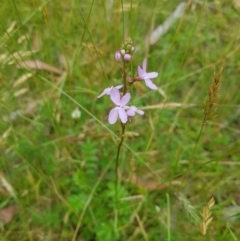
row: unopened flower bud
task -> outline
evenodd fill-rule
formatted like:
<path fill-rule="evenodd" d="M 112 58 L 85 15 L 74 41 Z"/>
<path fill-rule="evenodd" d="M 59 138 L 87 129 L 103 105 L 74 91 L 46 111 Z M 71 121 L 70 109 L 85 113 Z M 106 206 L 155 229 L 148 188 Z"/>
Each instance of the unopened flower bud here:
<path fill-rule="evenodd" d="M 125 44 L 129 44 L 132 45 L 133 43 L 132 39 L 129 37 L 128 37 L 125 42 Z"/>
<path fill-rule="evenodd" d="M 122 59 L 122 56 L 120 51 L 117 51 L 115 54 L 115 58 L 119 63 Z"/>
<path fill-rule="evenodd" d="M 126 51 L 130 53 L 132 47 L 129 43 L 126 48 L 128 50 Z"/>
<path fill-rule="evenodd" d="M 132 45 L 131 52 L 132 53 L 134 53 L 135 49 Z"/>
<path fill-rule="evenodd" d="M 125 49 L 123 49 L 119 52 L 121 52 L 122 56 L 124 56 L 126 52 Z"/>
<path fill-rule="evenodd" d="M 125 54 L 124 57 L 124 61 L 129 62 L 131 59 L 131 55 L 129 54 Z"/>

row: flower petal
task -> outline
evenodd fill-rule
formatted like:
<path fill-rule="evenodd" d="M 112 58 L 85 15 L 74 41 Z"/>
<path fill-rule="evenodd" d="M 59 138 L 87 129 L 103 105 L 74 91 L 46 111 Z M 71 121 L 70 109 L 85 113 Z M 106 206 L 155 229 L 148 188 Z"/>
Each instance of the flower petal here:
<path fill-rule="evenodd" d="M 123 85 L 119 85 L 114 88 L 120 89 L 124 86 Z"/>
<path fill-rule="evenodd" d="M 118 108 L 118 110 L 119 118 L 120 118 L 122 123 L 126 123 L 128 119 L 127 116 L 127 114 L 123 108 Z"/>
<path fill-rule="evenodd" d="M 110 95 L 111 100 L 117 105 L 120 105 L 120 93 L 118 89 L 114 87 L 115 88 L 112 88 Z"/>
<path fill-rule="evenodd" d="M 99 98 L 106 94 L 104 90 L 99 96 L 96 97 Z"/>
<path fill-rule="evenodd" d="M 157 90 L 159 88 L 154 84 L 153 83 L 150 79 L 145 79 L 145 82 L 148 87 L 153 90 Z"/>
<path fill-rule="evenodd" d="M 130 100 L 131 96 L 130 93 L 127 93 L 121 98 L 120 103 L 121 106 L 125 106 Z"/>
<path fill-rule="evenodd" d="M 137 109 L 136 112 L 137 113 L 141 115 L 145 114 L 143 113 L 145 112 L 139 109 Z"/>
<path fill-rule="evenodd" d="M 139 65 L 138 68 L 138 73 L 139 77 L 143 79 L 144 71 L 143 70 Z"/>
<path fill-rule="evenodd" d="M 117 108 L 113 108 L 110 112 L 109 115 L 108 120 L 110 124 L 114 124 L 117 120 L 118 116 L 118 109 Z"/>
<path fill-rule="evenodd" d="M 128 108 L 130 109 L 127 111 L 127 115 L 129 116 L 133 116 L 137 113 L 141 115 L 145 114 L 143 113 L 145 112 L 139 109 L 135 106 L 132 106 Z"/>
<path fill-rule="evenodd" d="M 146 73 L 145 78 L 150 78 L 148 79 L 155 78 L 159 75 L 158 74 L 157 72 L 149 72 L 151 73 Z"/>
<path fill-rule="evenodd" d="M 135 111 L 133 109 L 129 109 L 127 112 L 127 115 L 130 116 L 134 116 L 135 115 Z"/>
<path fill-rule="evenodd" d="M 147 61 L 148 60 L 144 59 L 142 66 L 144 73 L 146 73 L 146 69 Z"/>

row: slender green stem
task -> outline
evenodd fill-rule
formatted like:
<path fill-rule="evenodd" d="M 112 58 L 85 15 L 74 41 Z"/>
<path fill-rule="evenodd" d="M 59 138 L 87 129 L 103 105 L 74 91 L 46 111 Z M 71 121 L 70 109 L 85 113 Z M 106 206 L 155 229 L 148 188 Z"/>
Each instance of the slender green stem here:
<path fill-rule="evenodd" d="M 204 125 L 205 125 L 206 120 L 206 116 L 204 116 L 204 120 L 203 120 L 199 134 L 196 142 L 192 156 L 191 160 L 190 158 L 189 168 L 187 169 L 191 169 L 195 154 L 199 141 L 202 134 Z"/>
<path fill-rule="evenodd" d="M 123 88 L 123 95 L 125 95 L 127 91 L 127 76 L 125 62 L 124 65 L 122 69 L 122 75 L 124 87 Z"/>
<path fill-rule="evenodd" d="M 116 180 L 115 185 L 115 216 L 114 221 L 115 229 L 117 229 L 118 211 L 118 190 L 119 176 L 118 174 L 119 160 L 121 148 L 124 140 L 125 129 L 126 125 L 127 124 L 121 123 L 121 130 L 122 128 L 121 134 L 121 138 L 119 144 L 118 143 L 117 153 L 115 167 Z M 126 67 L 125 62 L 121 68 L 122 74 L 123 86 L 124 84 L 123 91 L 123 95 L 125 95 L 127 91 L 127 76 Z"/>
<path fill-rule="evenodd" d="M 117 179 L 116 184 L 117 186 L 118 181 L 118 170 L 119 160 L 120 152 L 124 139 L 125 127 L 126 125 L 122 123 L 121 124 L 122 130 L 121 139 L 119 143 L 117 151 L 116 164 L 115 168 L 116 176 L 116 181 Z"/>
<path fill-rule="evenodd" d="M 124 14 L 123 5 L 124 5 L 123 0 L 121 0 L 122 16 L 122 24 L 123 38 L 123 42 L 124 40 L 125 26 L 124 18 Z"/>
<path fill-rule="evenodd" d="M 118 146 L 116 160 L 115 173 L 116 171 L 116 190 L 117 192 L 118 176 L 118 169 L 119 159 L 121 147 L 123 143 L 124 139 L 125 127 L 126 125 L 122 123 L 121 124 L 122 131 L 121 136 L 121 138 Z M 125 95 L 127 91 L 127 78 L 126 67 L 125 62 L 122 68 L 121 69 L 122 73 L 123 85 L 124 83 L 123 91 L 123 95 Z"/>
<path fill-rule="evenodd" d="M 171 216 L 170 201 L 170 197 L 168 193 L 166 194 L 167 202 L 167 225 L 168 235 L 167 235 L 168 237 L 168 241 L 171 241 Z"/>
<path fill-rule="evenodd" d="M 182 184 L 184 180 L 186 180 L 189 170 L 191 170 L 195 154 L 199 141 L 203 131 L 203 128 L 206 122 L 207 118 L 207 117 L 205 114 L 204 117 L 201 127 L 200 131 L 198 135 L 197 140 L 195 144 L 195 146 L 191 157 L 190 160 L 187 171 L 186 171 L 182 182 Z"/>
<path fill-rule="evenodd" d="M 116 230 L 117 228 L 118 212 L 118 189 L 119 177 L 118 172 L 119 160 L 120 152 L 124 139 L 125 127 L 126 125 L 122 123 L 121 122 L 122 131 L 121 138 L 118 146 L 116 159 L 115 168 L 116 177 L 115 188 L 115 217 L 114 224 Z"/>

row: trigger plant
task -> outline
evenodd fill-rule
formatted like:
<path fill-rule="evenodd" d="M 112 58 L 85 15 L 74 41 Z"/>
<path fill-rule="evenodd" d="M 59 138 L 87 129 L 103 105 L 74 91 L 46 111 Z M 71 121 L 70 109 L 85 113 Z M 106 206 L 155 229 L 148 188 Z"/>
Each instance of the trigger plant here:
<path fill-rule="evenodd" d="M 112 108 L 109 113 L 108 117 L 108 121 L 110 125 L 120 122 L 121 130 L 121 134 L 119 143 L 117 148 L 116 157 L 115 169 L 116 175 L 116 188 L 117 190 L 118 178 L 118 172 L 119 158 L 122 145 L 124 140 L 124 136 L 127 126 L 131 119 L 137 114 L 144 115 L 144 111 L 135 106 L 130 104 L 132 97 L 128 90 L 133 86 L 134 86 L 134 82 L 140 81 L 144 81 L 147 87 L 153 90 L 158 90 L 157 86 L 151 81 L 158 76 L 158 72 L 147 72 L 147 61 L 148 60 L 144 59 L 142 65 L 137 67 L 136 71 L 137 75 L 134 77 L 130 75 L 130 65 L 133 59 L 133 55 L 135 51 L 135 47 L 131 38 L 127 38 L 120 50 L 116 51 L 115 56 L 115 60 L 118 62 L 122 77 L 121 81 L 118 86 L 113 86 L 105 88 L 101 94 L 97 98 L 103 97 L 105 95 L 109 96 L 112 103 Z"/>

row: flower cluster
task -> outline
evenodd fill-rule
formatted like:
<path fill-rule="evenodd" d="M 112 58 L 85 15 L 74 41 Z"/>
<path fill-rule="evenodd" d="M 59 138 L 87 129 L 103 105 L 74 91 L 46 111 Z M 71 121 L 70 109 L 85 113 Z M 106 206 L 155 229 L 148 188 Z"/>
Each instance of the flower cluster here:
<path fill-rule="evenodd" d="M 141 115 L 145 114 L 144 113 L 143 111 L 134 106 L 127 106 L 128 102 L 130 101 L 131 97 L 130 93 L 127 93 L 123 96 L 121 96 L 119 89 L 119 87 L 121 88 L 122 86 L 116 86 L 118 87 L 113 87 L 107 88 L 97 97 L 99 98 L 104 95 L 110 95 L 110 97 L 112 101 L 115 105 L 115 107 L 110 111 L 109 115 L 108 120 L 110 124 L 114 124 L 117 121 L 118 117 L 120 118 L 121 122 L 125 124 L 129 119 L 137 113 Z"/>
<path fill-rule="evenodd" d="M 133 46 L 133 42 L 131 38 L 128 38 L 123 45 L 121 50 L 120 50 L 115 53 L 115 58 L 118 62 L 122 61 L 122 60 L 126 62 L 130 62 L 133 52 L 134 54 L 135 48 Z"/>
<path fill-rule="evenodd" d="M 97 98 L 99 98 L 105 95 L 109 95 L 111 100 L 116 106 L 110 111 L 108 118 L 109 123 L 112 124 L 116 123 L 118 117 L 122 123 L 126 124 L 136 113 L 142 115 L 145 113 L 143 111 L 132 105 L 130 106 L 126 105 L 130 102 L 131 97 L 130 93 L 127 93 L 127 85 L 130 85 L 137 81 L 141 81 L 144 80 L 146 86 L 153 90 L 158 90 L 157 86 L 153 83 L 151 79 L 158 76 L 158 72 L 153 72 L 147 73 L 146 71 L 147 61 L 148 60 L 144 59 L 142 67 L 138 66 L 138 77 L 132 77 L 128 84 L 124 79 L 123 82 L 124 85 L 120 85 L 115 87 L 109 87 L 104 90 Z M 125 71 L 125 67 L 126 67 L 125 63 L 131 61 L 131 56 L 135 49 L 132 45 L 132 41 L 129 37 L 124 44 L 121 50 L 116 52 L 115 55 L 116 60 L 119 62 L 123 61 L 122 71 Z M 120 93 L 120 90 L 123 86 L 124 88 L 123 94 Z"/>

